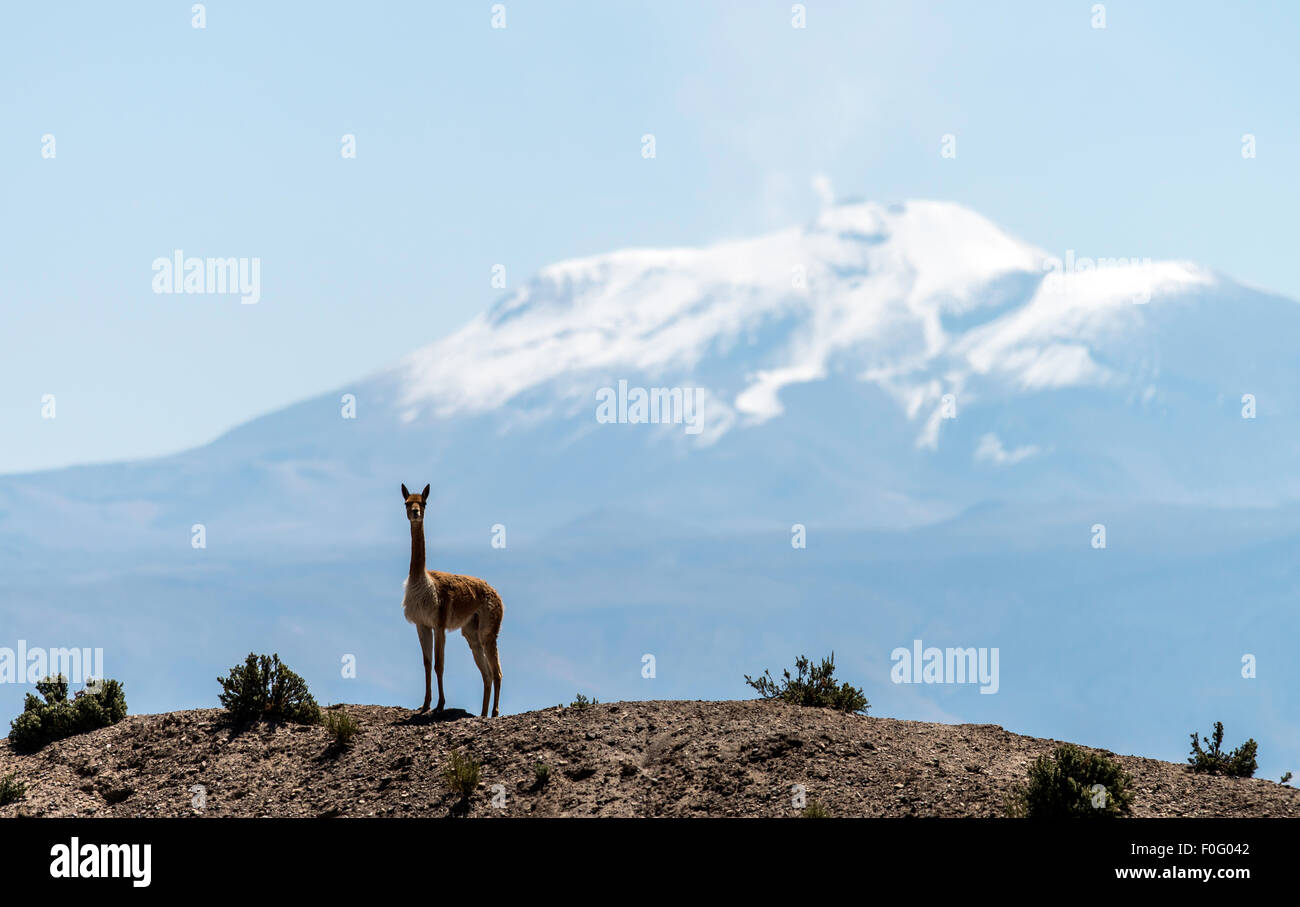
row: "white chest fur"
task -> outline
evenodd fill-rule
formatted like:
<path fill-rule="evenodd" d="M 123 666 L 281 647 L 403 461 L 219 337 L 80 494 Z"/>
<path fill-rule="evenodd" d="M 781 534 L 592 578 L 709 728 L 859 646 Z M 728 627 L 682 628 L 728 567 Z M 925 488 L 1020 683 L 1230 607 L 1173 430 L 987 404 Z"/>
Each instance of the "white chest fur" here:
<path fill-rule="evenodd" d="M 438 626 L 438 599 L 437 588 L 431 577 L 426 574 L 420 580 L 412 581 L 409 577 L 404 584 L 403 609 L 405 619 L 414 624 L 432 627 Z"/>

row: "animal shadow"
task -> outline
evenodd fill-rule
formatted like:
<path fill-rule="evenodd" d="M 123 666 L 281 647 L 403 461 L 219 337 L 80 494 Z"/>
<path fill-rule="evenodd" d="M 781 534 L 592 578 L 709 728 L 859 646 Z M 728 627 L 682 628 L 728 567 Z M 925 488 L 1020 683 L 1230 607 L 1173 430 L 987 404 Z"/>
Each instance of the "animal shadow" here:
<path fill-rule="evenodd" d="M 441 723 L 475 717 L 465 710 L 457 708 L 445 708 L 442 712 L 435 712 L 431 711 L 424 713 L 413 712 L 405 718 L 398 720 L 395 724 L 407 726 L 416 726 Z"/>

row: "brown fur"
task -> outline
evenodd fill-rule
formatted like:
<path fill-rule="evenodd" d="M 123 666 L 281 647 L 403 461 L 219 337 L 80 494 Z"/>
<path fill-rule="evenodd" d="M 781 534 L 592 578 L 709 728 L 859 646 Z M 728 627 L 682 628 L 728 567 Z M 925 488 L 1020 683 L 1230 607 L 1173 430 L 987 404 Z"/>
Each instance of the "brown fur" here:
<path fill-rule="evenodd" d="M 481 579 L 426 569 L 423 518 L 429 492 L 427 485 L 421 495 L 411 495 L 403 484 L 402 491 L 412 534 L 412 554 L 410 571 L 405 586 L 403 609 L 405 618 L 416 625 L 424 660 L 426 688 L 421 712 L 428 711 L 431 701 L 431 667 L 436 668 L 439 696 L 436 712 L 444 708 L 443 676 L 446 631 L 460 629 L 467 642 L 485 684 L 481 715 L 486 716 L 491 694 L 493 717 L 498 715 L 502 673 L 496 644 L 504 614 L 503 602 L 495 589 Z"/>

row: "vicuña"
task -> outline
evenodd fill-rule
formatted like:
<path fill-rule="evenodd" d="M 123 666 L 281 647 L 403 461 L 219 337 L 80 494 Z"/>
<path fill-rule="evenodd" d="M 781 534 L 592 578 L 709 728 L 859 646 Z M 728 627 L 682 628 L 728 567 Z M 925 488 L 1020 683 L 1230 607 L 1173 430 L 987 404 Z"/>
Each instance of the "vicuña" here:
<path fill-rule="evenodd" d="M 420 712 L 429 711 L 431 699 L 431 666 L 436 670 L 438 689 L 437 712 L 444 708 L 443 674 L 446 631 L 460 629 L 466 640 L 482 676 L 484 687 L 481 715 L 487 716 L 490 694 L 492 698 L 492 716 L 498 716 L 502 674 L 498 653 L 497 641 L 504 613 L 502 598 L 489 584 L 475 577 L 451 574 L 426 569 L 425 544 L 423 521 L 431 486 L 426 485 L 421 495 L 411 494 L 403 483 L 401 488 L 411 532 L 411 552 L 410 573 L 405 583 L 403 607 L 406 620 L 416 625 L 423 654 L 425 681 L 425 696 Z"/>

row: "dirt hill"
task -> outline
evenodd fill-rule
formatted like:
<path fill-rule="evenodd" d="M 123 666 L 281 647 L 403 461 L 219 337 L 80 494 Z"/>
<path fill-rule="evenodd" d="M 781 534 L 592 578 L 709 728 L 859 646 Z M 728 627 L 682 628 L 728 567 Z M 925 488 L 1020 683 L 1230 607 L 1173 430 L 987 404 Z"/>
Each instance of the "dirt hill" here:
<path fill-rule="evenodd" d="M 340 751 L 322 726 L 260 725 L 236 733 L 217 708 L 130 717 L 115 726 L 50 744 L 35 754 L 20 755 L 0 742 L 0 777 L 13 772 L 29 786 L 26 799 L 0 808 L 0 816 L 195 816 L 193 785 L 204 786 L 208 816 L 446 816 L 467 811 L 470 816 L 793 816 L 792 785 L 800 784 L 834 816 L 1001 816 L 1005 792 L 1024 779 L 1029 761 L 1057 745 L 1054 741 L 1016 735 L 993 725 L 945 725 L 850 715 L 771 702 L 646 701 L 599 704 L 586 709 L 553 708 L 488 720 L 454 712 L 436 718 L 384 706 L 340 706 L 361 724 L 351 746 Z M 1119 756 L 1135 782 L 1135 816 L 1300 816 L 1300 791 L 1267 780 L 1195 776 L 1185 766 L 1138 757 Z M 483 765 L 478 789 L 463 808 L 442 779 L 443 767 L 457 748 Z M 535 765 L 549 765 L 549 781 L 537 787 Z M 504 808 L 493 807 L 494 785 L 504 785 Z"/>

